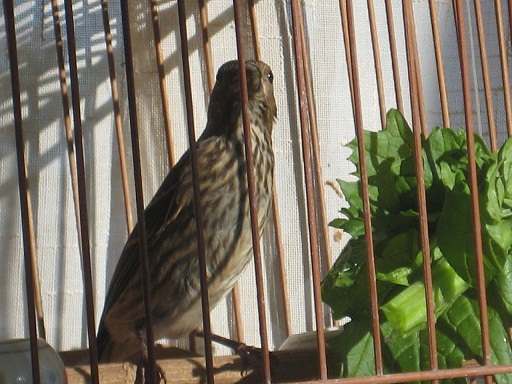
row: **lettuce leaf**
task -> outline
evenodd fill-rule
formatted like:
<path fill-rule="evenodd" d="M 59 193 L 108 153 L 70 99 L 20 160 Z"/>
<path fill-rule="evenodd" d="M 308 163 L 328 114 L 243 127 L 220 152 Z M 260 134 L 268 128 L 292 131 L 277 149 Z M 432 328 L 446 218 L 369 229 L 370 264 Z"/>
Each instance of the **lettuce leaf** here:
<path fill-rule="evenodd" d="M 386 128 L 377 132 L 364 132 L 364 147 L 367 166 L 378 294 L 378 302 L 382 311 L 381 330 L 386 341 L 384 355 L 387 372 L 428 369 L 428 345 L 425 328 L 426 316 L 423 277 L 423 257 L 420 244 L 413 134 L 406 121 L 397 110 L 389 110 Z M 435 127 L 429 136 L 422 141 L 422 149 L 430 246 L 433 265 L 434 296 L 440 367 L 460 367 L 463 359 L 479 358 L 481 353 L 478 310 L 476 298 L 476 269 L 468 169 L 468 158 L 466 131 Z M 510 363 L 510 341 L 505 330 L 512 314 L 512 162 L 512 138 L 508 138 L 497 153 L 490 152 L 481 136 L 475 135 L 475 160 L 477 168 L 478 188 L 485 275 L 491 297 L 489 301 L 489 315 L 493 364 Z M 340 211 L 342 217 L 333 220 L 330 225 L 348 232 L 352 237 L 322 282 L 322 298 L 332 309 L 336 318 L 348 316 L 352 319 L 344 333 L 332 341 L 332 346 L 341 354 L 344 366 L 342 376 L 370 375 L 373 371 L 373 347 L 369 317 L 370 304 L 368 283 L 366 242 L 364 235 L 363 209 L 359 181 L 350 182 L 337 180 L 349 205 Z M 347 145 L 353 150 L 348 160 L 356 165 L 355 177 L 361 173 L 357 143 L 356 139 Z M 495 379 L 499 382 L 512 382 L 512 375 L 498 375 Z"/>

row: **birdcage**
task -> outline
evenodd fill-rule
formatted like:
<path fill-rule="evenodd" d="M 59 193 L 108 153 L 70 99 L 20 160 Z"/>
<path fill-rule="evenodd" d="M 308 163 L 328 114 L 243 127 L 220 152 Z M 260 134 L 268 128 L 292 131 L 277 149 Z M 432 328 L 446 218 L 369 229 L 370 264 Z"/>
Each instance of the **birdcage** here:
<path fill-rule="evenodd" d="M 206 113 L 217 70 L 226 60 L 262 60 L 272 67 L 277 113 L 273 134 L 275 165 L 270 218 L 259 239 L 258 219 L 251 219 L 253 258 L 229 295 L 214 308 L 208 308 L 204 240 L 197 239 L 201 275 L 203 336 L 152 343 L 151 317 L 146 320 L 149 368 L 159 365 L 169 382 L 319 382 L 378 383 L 433 381 L 512 382 L 510 267 L 511 249 L 512 150 L 508 138 L 512 136 L 511 69 L 512 2 L 503 0 L 267 1 L 57 1 L 48 2 L 3 0 L 0 121 L 0 242 L 2 246 L 0 340 L 29 338 L 30 354 L 27 382 L 48 382 L 38 337 L 59 351 L 69 383 L 124 383 L 136 380 L 136 363 L 99 363 L 96 333 L 108 286 L 127 237 L 137 222 L 145 223 L 144 208 L 182 154 L 189 150 L 193 174 L 197 174 L 195 143 L 207 121 Z M 141 296 L 146 304 L 151 299 L 146 230 L 142 224 L 137 233 L 140 242 Z M 250 132 L 246 76 L 243 64 L 238 67 L 244 132 Z M 257 217 L 249 143 L 246 147 L 251 218 Z M 257 347 L 256 357 L 233 354 L 229 339 Z M 206 212 L 194 211 L 199 233 L 206 230 L 199 225 Z M 407 305 L 396 302 L 415 289 Z"/>

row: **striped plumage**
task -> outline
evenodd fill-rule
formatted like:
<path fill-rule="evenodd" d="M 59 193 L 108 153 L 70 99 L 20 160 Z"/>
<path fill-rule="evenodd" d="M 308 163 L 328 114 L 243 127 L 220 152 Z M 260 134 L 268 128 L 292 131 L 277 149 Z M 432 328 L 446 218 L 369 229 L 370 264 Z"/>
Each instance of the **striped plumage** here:
<path fill-rule="evenodd" d="M 210 308 L 214 307 L 230 290 L 252 257 L 252 234 L 250 225 L 239 77 L 237 60 L 225 63 L 219 70 L 209 105 L 207 126 L 197 143 L 198 165 L 206 251 Z M 145 211 L 151 286 L 151 305 L 155 340 L 162 338 L 182 338 L 202 324 L 199 271 L 190 156 L 188 150 L 169 173 Z M 145 337 L 144 314 L 139 260 L 138 231 L 136 226 L 128 239 L 115 270 L 108 292 L 98 334 L 99 361 L 118 361 L 139 359 L 143 352 L 140 336 Z M 264 227 L 270 210 L 273 180 L 274 161 L 271 135 L 276 113 L 271 68 L 262 62 L 246 61 L 256 192 L 260 233 Z"/>

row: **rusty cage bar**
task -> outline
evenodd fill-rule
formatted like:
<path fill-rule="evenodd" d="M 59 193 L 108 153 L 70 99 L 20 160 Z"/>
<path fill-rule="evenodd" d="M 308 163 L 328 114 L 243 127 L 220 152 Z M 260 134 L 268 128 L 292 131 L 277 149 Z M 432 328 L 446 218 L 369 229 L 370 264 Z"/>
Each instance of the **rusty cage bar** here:
<path fill-rule="evenodd" d="M 138 223 L 144 223 L 145 185 L 148 154 L 153 149 L 144 128 L 162 130 L 154 136 L 164 138 L 165 170 L 175 165 L 177 149 L 190 148 L 201 277 L 204 347 L 204 358 L 198 356 L 194 336 L 190 338 L 187 358 L 165 355 L 153 345 L 146 231 L 144 225 L 139 226 L 145 309 L 150 370 L 155 374 L 157 361 L 171 383 L 178 369 L 182 382 L 242 382 L 388 383 L 483 377 L 488 384 L 496 381 L 494 374 L 512 374 L 512 364 L 493 364 L 482 230 L 482 221 L 477 172 L 475 134 L 483 124 L 489 128 L 480 132 L 494 153 L 512 133 L 511 70 L 512 1 L 452 0 L 441 5 L 448 8 L 455 37 L 441 34 L 438 1 L 395 0 L 358 2 L 350 0 L 313 5 L 297 0 L 274 2 L 285 55 L 283 79 L 275 97 L 288 98 L 291 137 L 295 139 L 295 176 L 289 180 L 299 180 L 300 201 L 301 239 L 288 239 L 283 224 L 284 181 L 276 180 L 267 242 L 260 242 L 254 182 L 247 81 L 243 63 L 239 66 L 254 260 L 251 278 L 255 287 L 258 342 L 261 348 L 260 361 L 249 367 L 247 377 L 238 376 L 244 362 L 237 356 L 214 356 L 207 282 L 208 277 L 198 181 L 198 162 L 195 148 L 198 116 L 198 83 L 207 100 L 215 82 L 214 67 L 222 55 L 213 50 L 212 37 L 226 26 L 219 26 L 221 17 L 232 19 L 234 51 L 241 63 L 248 58 L 267 61 L 260 44 L 265 40 L 259 8 L 270 3 L 266 0 L 225 2 L 225 13 L 209 19 L 208 2 L 152 1 L 139 9 L 130 2 L 99 1 L 109 88 L 121 184 L 120 189 L 124 234 L 133 231 L 132 209 L 136 209 Z M 319 112 L 317 86 L 326 82 L 314 69 L 318 64 L 311 48 L 310 35 L 316 24 L 308 15 L 313 6 L 329 8 L 340 24 L 330 33 L 343 40 L 341 61 L 329 64 L 331 72 L 342 71 L 347 81 L 345 90 L 336 83 L 338 98 L 329 101 L 350 106 L 350 130 L 357 143 L 369 296 L 374 376 L 339 378 L 340 358 L 330 349 L 326 339 L 329 327 L 340 324 L 322 302 L 322 280 L 333 264 L 328 222 L 334 216 L 326 210 L 325 167 L 319 130 L 326 117 Z M 378 130 L 386 128 L 386 110 L 396 107 L 411 123 L 418 210 L 419 248 L 423 256 L 422 279 L 425 287 L 428 348 L 428 369 L 416 372 L 387 372 L 385 360 L 386 339 L 383 335 L 372 220 L 365 129 Z M 433 253 L 430 240 L 422 147 L 434 123 L 449 128 L 453 123 L 465 126 L 468 182 L 471 200 L 471 217 L 480 330 L 481 361 L 464 367 L 440 368 L 432 271 Z M 62 11 L 57 0 L 51 0 L 51 17 L 59 90 L 66 147 L 63 157 L 68 163 L 78 248 L 77 253 L 83 273 L 86 327 L 82 341 L 88 351 L 62 351 L 69 382 L 131 382 L 136 368 L 117 364 L 98 364 L 95 317 L 102 308 L 95 282 L 96 259 L 90 253 L 94 235 L 89 227 L 95 216 L 88 213 L 96 195 L 88 192 L 87 162 L 94 152 L 86 147 L 92 141 L 84 127 L 83 100 L 79 87 L 87 81 L 87 64 L 81 63 L 75 33 L 78 3 L 66 0 Z M 18 55 L 28 46 L 18 44 L 22 1 L 3 0 L 4 29 L 0 42 L 7 47 L 10 93 L 1 113 L 12 117 L 0 121 L 0 126 L 13 126 L 16 145 L 19 203 L 25 275 L 27 334 L 30 340 L 32 382 L 42 383 L 37 338 L 47 338 L 41 282 L 48 277 L 40 273 L 34 224 L 34 195 L 28 185 L 32 176 L 27 154 L 25 96 L 38 94 L 24 90 L 21 74 L 28 69 L 19 64 Z M 141 51 L 140 41 L 134 43 L 130 34 L 142 26 L 137 12 L 146 12 L 152 25 L 143 25 L 154 37 L 147 50 L 153 56 L 154 86 L 158 88 L 159 102 L 151 107 L 151 113 L 161 113 L 161 128 L 142 121 L 149 115 L 141 102 L 137 68 L 146 58 L 136 57 Z M 307 328 L 316 334 L 308 350 L 280 351 L 271 346 L 280 337 L 288 338 L 294 334 L 294 309 L 310 300 Z M 243 317 L 245 295 L 236 284 L 228 300 L 234 339 L 245 343 L 250 326 Z M 303 242 L 306 254 L 303 277 L 288 272 L 288 241 Z M 425 51 L 435 58 L 435 84 L 438 106 L 426 100 L 426 77 L 433 77 L 423 66 Z M 183 111 L 176 112 L 168 81 L 170 65 L 178 68 Z M 443 56 L 443 43 L 457 47 L 459 78 L 447 77 L 447 58 Z M 290 301 L 290 282 L 293 278 L 308 280 L 304 303 Z M 417 34 L 419 11 L 427 15 L 431 36 Z M 184 113 L 187 133 L 176 128 L 175 114 Z M 191 60 L 199 60 L 203 78 L 192 77 Z M 175 33 L 175 48 L 168 48 L 165 38 Z M 491 8 L 495 24 L 489 26 L 485 17 Z M 374 93 L 373 105 L 365 105 L 366 93 Z M 371 62 L 373 80 L 367 80 L 367 62 Z M 130 125 L 131 150 L 124 147 Z M 113 6 L 120 18 L 113 23 L 111 10 Z M 485 115 L 475 122 L 475 114 L 485 108 Z M 192 20 L 199 32 L 189 36 Z M 496 42 L 488 37 L 490 28 L 495 31 Z M 269 272 L 268 257 L 273 261 L 274 271 Z M 186 147 L 179 143 L 182 137 L 189 138 Z M 361 19 L 361 8 L 367 16 L 364 24 Z M 391 90 L 384 81 L 390 75 Z M 62 34 L 62 12 L 66 35 Z M 115 53 L 119 45 L 125 53 Z M 159 381 L 151 374 L 150 383 Z M 365 41 L 371 48 L 360 48 Z M 375 116 L 371 128 L 369 115 Z M 332 73 L 321 72 L 327 79 Z M 115 63 L 122 56 L 123 64 Z"/>

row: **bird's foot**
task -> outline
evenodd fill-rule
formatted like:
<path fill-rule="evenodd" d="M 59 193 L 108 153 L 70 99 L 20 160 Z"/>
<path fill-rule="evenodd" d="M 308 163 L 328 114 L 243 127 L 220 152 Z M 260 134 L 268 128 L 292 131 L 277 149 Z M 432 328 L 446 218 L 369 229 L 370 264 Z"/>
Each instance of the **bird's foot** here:
<path fill-rule="evenodd" d="M 137 365 L 135 384 L 149 384 L 152 382 L 150 381 L 151 371 L 148 357 L 142 357 Z M 167 382 L 164 370 L 155 362 L 156 376 L 156 380 L 155 384 L 162 383 L 167 384 Z"/>
<path fill-rule="evenodd" d="M 250 359 L 251 355 L 261 360 L 262 355 L 262 351 L 260 347 L 251 346 L 241 342 L 236 342 L 239 344 L 233 347 L 234 352 L 242 358 L 245 359 Z"/>
<path fill-rule="evenodd" d="M 237 346 L 233 348 L 234 352 L 240 357 L 242 361 L 242 365 L 240 373 L 242 377 L 247 373 L 250 367 L 254 365 L 256 359 L 259 364 L 262 360 L 262 349 L 257 347 L 248 345 L 244 343 L 238 342 Z"/>
<path fill-rule="evenodd" d="M 230 339 L 215 334 L 211 334 L 211 339 L 212 341 L 225 346 L 232 349 L 242 360 L 241 375 L 244 376 L 248 372 L 250 367 L 256 364 L 261 363 L 262 359 L 263 353 L 262 349 L 258 347 L 248 345 L 242 342 Z M 204 333 L 201 331 L 196 331 L 194 334 L 199 337 L 204 337 Z M 276 363 L 273 358 L 274 357 L 271 353 L 270 357 L 271 359 L 271 366 L 275 365 Z"/>

